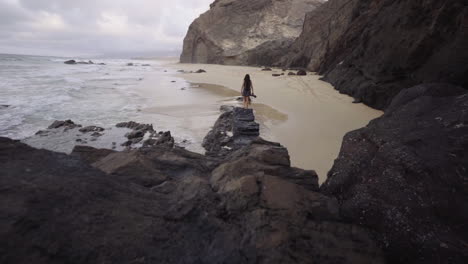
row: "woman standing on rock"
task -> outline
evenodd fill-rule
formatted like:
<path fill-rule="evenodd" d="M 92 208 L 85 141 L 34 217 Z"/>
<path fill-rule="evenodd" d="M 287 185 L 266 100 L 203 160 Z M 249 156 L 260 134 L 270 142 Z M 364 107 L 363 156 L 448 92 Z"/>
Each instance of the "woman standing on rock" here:
<path fill-rule="evenodd" d="M 252 81 L 251 80 L 249 74 L 246 74 L 245 79 L 244 77 L 244 82 L 241 89 L 241 93 L 243 97 L 243 104 L 244 108 L 249 108 L 251 101 L 250 96 L 254 96 L 255 98 Z"/>

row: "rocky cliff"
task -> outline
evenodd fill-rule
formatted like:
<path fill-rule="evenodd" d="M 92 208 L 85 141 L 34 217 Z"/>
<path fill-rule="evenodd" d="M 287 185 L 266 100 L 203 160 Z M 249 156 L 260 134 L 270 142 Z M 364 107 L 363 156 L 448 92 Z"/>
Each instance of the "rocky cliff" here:
<path fill-rule="evenodd" d="M 405 0 L 401 1 L 385 0 L 330 0 L 315 10 L 307 14 L 304 25 L 304 29 L 300 36 L 292 45 L 289 53 L 283 57 L 281 64 L 293 67 L 304 67 L 325 75 L 325 80 L 331 83 L 341 92 L 349 94 L 375 108 L 384 109 L 401 90 L 421 83 L 436 82 L 445 82 L 468 87 L 468 23 L 468 7 L 464 1 L 456 0 Z"/>
<path fill-rule="evenodd" d="M 287 150 L 279 144 L 265 141 L 254 135 L 256 127 L 251 110 L 226 109 L 223 117 L 216 125 L 212 135 L 233 132 L 233 140 L 219 140 L 220 149 L 211 145 L 211 156 L 196 154 L 174 146 L 173 141 L 120 152 L 76 146 L 71 156 L 59 153 L 35 149 L 13 140 L 0 137 L 0 263 L 7 263 L 268 263 L 384 263 L 383 255 L 366 228 L 343 221 L 339 213 L 337 199 L 319 193 L 317 174 L 291 167 Z"/>
<path fill-rule="evenodd" d="M 443 84 L 428 84 L 407 89 L 398 94 L 382 117 L 372 121 L 367 127 L 351 132 L 346 135 L 338 158 L 328 175 L 328 180 L 320 187 L 323 193 L 337 197 L 343 216 L 349 221 L 363 225 L 373 230 L 389 258 L 389 263 L 465 263 L 468 258 L 468 202 L 468 92 L 462 88 Z"/>
<path fill-rule="evenodd" d="M 203 14 L 192 23 L 184 40 L 183 50 L 180 61 L 186 63 L 202 63 L 233 64 L 237 65 L 269 63 L 273 61 L 266 61 L 256 52 L 263 52 L 264 48 L 256 49 L 263 44 L 267 45 L 269 50 L 284 50 L 301 32 L 305 14 L 323 3 L 323 0 L 216 0 L 211 6 L 210 10 Z"/>

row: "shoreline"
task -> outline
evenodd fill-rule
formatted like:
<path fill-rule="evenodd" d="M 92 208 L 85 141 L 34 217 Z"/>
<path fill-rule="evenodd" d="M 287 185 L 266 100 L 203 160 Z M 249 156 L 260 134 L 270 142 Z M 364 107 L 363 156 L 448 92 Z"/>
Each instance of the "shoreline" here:
<path fill-rule="evenodd" d="M 176 71 L 181 70 L 188 72 L 204 69 L 207 73 L 183 73 L 177 72 L 172 76 L 184 79 L 191 83 L 200 83 L 211 84 L 224 87 L 231 90 L 239 96 L 243 77 L 247 73 L 251 75 L 254 85 L 254 90 L 258 97 L 254 99 L 252 105 L 258 120 L 264 126 L 261 130 L 261 136 L 269 140 L 281 143 L 289 150 L 292 165 L 300 168 L 316 170 L 321 184 L 325 181 L 327 173 L 331 168 L 334 161 L 338 156 L 343 138 L 346 133 L 366 126 L 369 121 L 381 116 L 383 112 L 361 104 L 353 104 L 353 98 L 339 93 L 329 83 L 319 80 L 320 76 L 309 72 L 307 76 L 288 76 L 289 71 L 283 71 L 279 69 L 272 69 L 272 71 L 262 71 L 260 67 L 242 66 L 231 66 L 207 64 L 185 64 L 176 62 L 164 65 Z M 273 78 L 272 74 L 282 74 L 286 75 Z"/>

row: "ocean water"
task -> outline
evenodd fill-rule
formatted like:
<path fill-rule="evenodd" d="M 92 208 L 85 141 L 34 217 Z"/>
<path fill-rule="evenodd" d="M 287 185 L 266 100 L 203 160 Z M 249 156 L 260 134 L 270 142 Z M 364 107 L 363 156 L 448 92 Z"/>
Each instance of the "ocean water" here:
<path fill-rule="evenodd" d="M 201 145 L 202 140 L 219 115 L 219 106 L 236 100 L 232 94 L 225 94 L 206 89 L 201 85 L 189 83 L 178 75 L 175 60 L 90 59 L 96 64 L 68 65 L 64 63 L 68 58 L 0 54 L 0 136 L 16 139 L 23 139 L 33 136 L 37 131 L 47 128 L 53 121 L 70 119 L 79 124 L 86 125 L 96 125 L 111 129 L 119 122 L 133 121 L 152 124 L 157 131 L 171 131 L 177 143 L 192 151 L 203 152 Z M 75 59 L 79 61 L 88 61 L 89 59 Z M 134 66 L 127 66 L 130 62 Z M 97 65 L 102 62 L 106 65 Z"/>

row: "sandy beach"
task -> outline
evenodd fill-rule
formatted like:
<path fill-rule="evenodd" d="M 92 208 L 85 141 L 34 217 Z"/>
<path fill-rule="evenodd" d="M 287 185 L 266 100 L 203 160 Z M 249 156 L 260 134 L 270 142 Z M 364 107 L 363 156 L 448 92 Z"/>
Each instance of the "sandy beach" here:
<path fill-rule="evenodd" d="M 207 73 L 176 73 L 175 77 L 182 78 L 192 83 L 212 84 L 217 86 L 204 85 L 211 92 L 228 96 L 240 95 L 240 90 L 244 74 L 250 74 L 253 81 L 255 94 L 259 97 L 252 102 L 257 118 L 262 124 L 262 136 L 270 140 L 276 141 L 288 148 L 293 165 L 301 168 L 316 170 L 322 183 L 326 178 L 327 174 L 339 152 L 343 137 L 347 132 L 366 126 L 369 121 L 382 115 L 381 111 L 375 110 L 362 104 L 352 104 L 353 98 L 339 93 L 329 84 L 319 80 L 320 76 L 311 73 L 307 76 L 288 76 L 288 71 L 282 76 L 273 78 L 272 73 L 284 73 L 279 68 L 272 71 L 263 71 L 259 68 L 253 67 L 174 63 L 167 66 L 175 70 L 193 71 L 204 69 Z M 228 87 L 232 92 L 224 90 Z"/>

